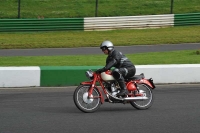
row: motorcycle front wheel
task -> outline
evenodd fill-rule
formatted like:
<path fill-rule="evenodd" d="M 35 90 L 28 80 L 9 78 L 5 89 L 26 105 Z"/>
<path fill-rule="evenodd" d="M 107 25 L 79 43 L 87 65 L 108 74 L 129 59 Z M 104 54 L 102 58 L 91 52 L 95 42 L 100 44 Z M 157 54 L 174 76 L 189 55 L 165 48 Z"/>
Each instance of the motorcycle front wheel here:
<path fill-rule="evenodd" d="M 77 108 L 83 112 L 87 113 L 91 113 L 94 112 L 99 109 L 99 108 L 101 104 L 100 94 L 98 90 L 96 89 L 98 88 L 94 88 L 93 93 L 92 91 L 92 95 L 91 97 L 93 98 L 88 98 L 88 91 L 90 87 L 90 85 L 81 85 L 79 86 L 75 89 L 73 97 L 74 101 L 75 104 Z"/>
<path fill-rule="evenodd" d="M 154 98 L 153 96 L 153 92 L 151 88 L 147 85 L 143 84 L 137 84 L 139 92 L 140 93 L 144 96 L 148 98 L 147 99 L 138 101 L 131 101 L 130 104 L 137 109 L 142 110 L 144 110 L 150 108 L 152 106 Z"/>

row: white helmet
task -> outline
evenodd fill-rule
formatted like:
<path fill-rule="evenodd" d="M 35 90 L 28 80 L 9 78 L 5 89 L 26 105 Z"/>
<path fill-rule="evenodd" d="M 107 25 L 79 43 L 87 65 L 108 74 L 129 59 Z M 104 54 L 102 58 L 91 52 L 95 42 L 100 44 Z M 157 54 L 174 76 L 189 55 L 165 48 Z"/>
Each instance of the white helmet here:
<path fill-rule="evenodd" d="M 109 41 L 103 41 L 100 46 L 100 49 L 105 50 L 103 49 L 108 49 L 110 51 L 114 49 L 113 43 Z"/>

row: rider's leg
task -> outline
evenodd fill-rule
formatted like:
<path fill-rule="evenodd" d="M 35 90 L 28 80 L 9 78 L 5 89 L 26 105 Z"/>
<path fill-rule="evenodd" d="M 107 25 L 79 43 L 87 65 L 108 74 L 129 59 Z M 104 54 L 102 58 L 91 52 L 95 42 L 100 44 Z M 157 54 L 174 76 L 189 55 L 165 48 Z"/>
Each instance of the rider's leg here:
<path fill-rule="evenodd" d="M 127 91 L 126 84 L 125 84 L 123 75 L 125 74 L 125 70 L 124 72 L 123 69 L 119 70 L 120 69 L 114 69 L 112 73 L 113 76 L 117 81 L 120 87 L 121 88 L 119 93 L 116 95 L 121 96 L 127 95 L 128 92 Z"/>

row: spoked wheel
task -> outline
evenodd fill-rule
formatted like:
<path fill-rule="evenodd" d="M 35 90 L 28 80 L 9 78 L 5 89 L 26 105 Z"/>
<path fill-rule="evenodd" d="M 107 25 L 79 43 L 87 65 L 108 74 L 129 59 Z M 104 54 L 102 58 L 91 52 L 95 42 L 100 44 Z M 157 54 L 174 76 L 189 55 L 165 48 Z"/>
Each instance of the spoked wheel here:
<path fill-rule="evenodd" d="M 89 113 L 95 112 L 100 106 L 101 105 L 100 94 L 96 88 L 95 87 L 92 93 L 92 97 L 91 95 L 92 98 L 88 98 L 88 91 L 90 87 L 89 85 L 81 85 L 79 86 L 75 89 L 73 97 L 75 105 L 76 105 L 78 109 L 84 112 Z"/>
<path fill-rule="evenodd" d="M 147 109 L 151 107 L 153 103 L 153 93 L 152 89 L 148 86 L 144 84 L 137 84 L 139 92 L 139 94 L 140 94 L 145 97 L 146 97 L 146 99 L 138 101 L 131 101 L 130 104 L 137 109 L 142 110 L 143 110 Z"/>

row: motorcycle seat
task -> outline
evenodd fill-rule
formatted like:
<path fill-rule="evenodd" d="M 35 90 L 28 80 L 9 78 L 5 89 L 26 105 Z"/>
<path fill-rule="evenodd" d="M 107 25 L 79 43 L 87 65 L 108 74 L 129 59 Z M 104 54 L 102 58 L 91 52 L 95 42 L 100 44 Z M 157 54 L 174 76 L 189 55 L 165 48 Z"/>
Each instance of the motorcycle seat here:
<path fill-rule="evenodd" d="M 139 80 L 145 78 L 144 74 L 142 73 L 139 75 L 135 75 L 132 77 L 127 78 L 126 80 L 130 81 L 131 80 Z"/>

